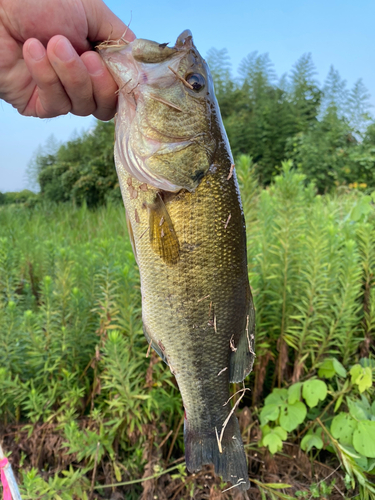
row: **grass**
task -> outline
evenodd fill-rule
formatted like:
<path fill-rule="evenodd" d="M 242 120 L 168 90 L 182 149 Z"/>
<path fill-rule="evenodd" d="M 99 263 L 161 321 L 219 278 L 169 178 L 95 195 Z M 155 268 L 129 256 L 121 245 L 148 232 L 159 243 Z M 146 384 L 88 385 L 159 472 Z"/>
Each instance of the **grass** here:
<path fill-rule="evenodd" d="M 116 489 L 130 499 L 158 489 L 189 498 L 191 490 L 199 498 L 207 498 L 207 487 L 216 492 L 225 489 L 208 468 L 194 479 L 180 466 L 175 474 L 161 475 L 157 482 L 145 481 L 143 489 L 137 481 L 176 465 L 183 455 L 181 400 L 173 377 L 155 354 L 146 359 L 147 343 L 142 333 L 139 277 L 127 234 L 124 209 L 119 205 L 111 205 L 92 211 L 84 207 L 40 204 L 31 209 L 23 206 L 3 206 L 0 210 L 0 437 L 20 475 L 23 499 L 86 498 L 106 495 L 99 485 L 126 482 L 130 484 Z M 241 187 L 247 224 L 249 275 L 257 311 L 256 364 L 246 384 L 252 391 L 243 393 L 239 413 L 245 444 L 259 439 L 258 408 L 274 387 L 282 387 L 315 376 L 320 363 L 328 356 L 335 356 L 348 368 L 362 357 L 373 357 L 375 322 L 375 217 L 371 198 L 352 190 L 342 190 L 331 196 L 316 196 L 314 188 L 286 162 L 272 186 L 262 189 L 257 186 L 249 157 L 241 157 L 236 168 Z M 248 453 L 250 473 L 256 482 L 261 477 L 265 485 L 274 483 L 262 468 L 256 470 L 256 454 L 284 478 L 276 458 L 249 447 Z M 282 498 L 274 487 L 254 484 L 253 498 Z M 329 468 L 337 462 L 322 455 L 321 459 Z M 249 421 L 243 418 L 249 406 L 255 409 Z M 233 394 L 240 389 L 241 385 L 233 385 Z M 332 499 L 336 490 L 333 486 L 329 491 Z M 317 475 L 324 481 L 325 471 Z"/>

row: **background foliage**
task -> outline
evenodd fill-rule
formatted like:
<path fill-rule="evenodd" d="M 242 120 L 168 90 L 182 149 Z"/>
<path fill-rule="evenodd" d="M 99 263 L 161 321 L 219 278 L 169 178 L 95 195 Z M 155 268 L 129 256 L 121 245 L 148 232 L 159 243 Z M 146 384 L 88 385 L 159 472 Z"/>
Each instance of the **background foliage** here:
<path fill-rule="evenodd" d="M 247 226 L 249 275 L 257 311 L 256 362 L 245 393 L 239 384 L 233 385 L 234 405 L 242 397 L 237 410 L 248 459 L 251 482 L 250 497 L 255 499 L 330 498 L 375 499 L 375 453 L 374 353 L 375 343 L 375 125 L 371 118 L 367 92 L 360 79 L 350 91 L 333 66 L 323 86 L 318 83 L 310 54 L 303 55 L 288 75 L 278 78 L 267 55 L 249 54 L 241 63 L 238 77 L 233 77 L 227 51 L 211 49 L 208 57 L 221 110 L 236 161 Z M 142 332 L 139 278 L 125 227 L 125 216 L 113 161 L 114 123 L 97 123 L 94 129 L 62 145 L 52 140 L 35 155 L 29 173 L 37 180 L 41 191 L 0 194 L 0 437 L 18 473 L 24 500 L 111 498 L 116 499 L 241 498 L 215 478 L 209 466 L 196 476 L 187 474 L 183 462 L 182 403 L 173 377 L 153 352 L 146 358 L 147 344 Z"/>
<path fill-rule="evenodd" d="M 310 54 L 304 54 L 296 63 L 288 74 L 278 78 L 267 54 L 252 53 L 245 57 L 239 67 L 237 76 L 233 76 L 230 60 L 226 50 L 211 49 L 206 56 L 215 82 L 216 93 L 234 156 L 248 153 L 254 160 L 258 179 L 262 185 L 268 185 L 279 172 L 282 161 L 290 159 L 307 180 L 314 181 L 319 193 L 328 192 L 339 185 L 352 186 L 362 189 L 375 188 L 375 130 L 368 93 L 361 79 L 357 80 L 352 89 L 348 88 L 336 69 L 332 66 L 324 83 L 320 84 L 316 78 L 316 71 Z M 121 199 L 113 159 L 114 124 L 98 122 L 93 129 L 61 145 L 52 137 L 44 147 L 37 151 L 29 167 L 30 185 L 39 186 L 42 198 L 55 202 L 72 201 L 78 203 L 86 202 L 89 207 L 100 205 L 111 199 Z M 5 202 L 0 194 L 0 204 Z"/>
<path fill-rule="evenodd" d="M 169 483 L 147 481 L 148 487 L 130 484 L 118 489 L 129 498 L 151 498 L 155 488 L 175 494 L 205 498 L 204 475 L 201 484 L 177 464 L 183 455 L 181 402 L 173 377 L 155 354 L 146 359 L 147 344 L 141 328 L 139 278 L 126 232 L 123 206 L 111 204 L 91 212 L 86 206 L 38 204 L 31 208 L 17 204 L 0 208 L 0 417 L 2 438 L 6 448 L 12 451 L 12 463 L 19 465 L 24 499 L 84 498 L 107 491 L 93 487 L 157 475 L 162 468 L 175 467 L 175 474 L 167 476 Z M 333 471 L 341 464 L 343 473 L 336 478 L 339 489 L 349 496 L 373 498 L 371 476 L 375 462 L 365 448 L 360 457 L 353 442 L 347 444 L 332 426 L 335 418 L 349 418 L 371 439 L 375 439 L 373 393 L 375 309 L 375 227 L 374 198 L 357 190 L 340 190 L 328 195 L 317 195 L 314 185 L 285 161 L 280 175 L 265 190 L 257 183 L 254 164 L 244 155 L 236 161 L 247 221 L 249 274 L 257 312 L 257 356 L 255 368 L 246 384 L 252 390 L 242 398 L 239 415 L 250 463 L 256 463 L 256 443 L 269 450 L 269 461 L 286 441 Z M 255 498 L 293 498 L 290 494 L 325 493 L 327 498 L 336 491 L 332 482 L 298 486 L 294 483 L 277 488 L 268 467 L 251 473 Z M 315 398 L 310 395 L 313 380 L 321 382 Z M 225 486 L 212 484 L 217 496 Z"/>

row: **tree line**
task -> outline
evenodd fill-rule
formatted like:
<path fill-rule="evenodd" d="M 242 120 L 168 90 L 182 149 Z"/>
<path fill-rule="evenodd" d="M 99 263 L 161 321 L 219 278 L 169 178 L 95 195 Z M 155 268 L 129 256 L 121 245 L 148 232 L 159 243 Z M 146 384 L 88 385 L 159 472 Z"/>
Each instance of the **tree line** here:
<path fill-rule="evenodd" d="M 252 53 L 243 59 L 239 67 L 237 77 L 233 76 L 231 65 L 227 50 L 211 49 L 207 56 L 224 122 L 235 158 L 242 154 L 250 155 L 256 165 L 256 171 L 261 185 L 268 185 L 280 171 L 282 160 L 291 159 L 295 168 L 305 175 L 307 180 L 313 181 L 319 193 L 324 193 L 341 186 L 363 189 L 373 189 L 375 185 L 375 124 L 372 116 L 368 92 L 360 78 L 350 90 L 333 65 L 324 83 L 320 84 L 316 78 L 316 70 L 310 54 L 305 54 L 298 60 L 289 73 L 279 78 L 267 54 Z M 56 202 L 86 202 L 89 207 L 103 204 L 110 199 L 120 199 L 120 191 L 114 166 L 113 150 L 114 136 L 114 122 L 97 122 L 95 128 L 61 145 L 43 148 L 32 161 L 30 171 L 37 180 L 42 198 Z M 0 204 L 6 202 L 0 193 Z"/>

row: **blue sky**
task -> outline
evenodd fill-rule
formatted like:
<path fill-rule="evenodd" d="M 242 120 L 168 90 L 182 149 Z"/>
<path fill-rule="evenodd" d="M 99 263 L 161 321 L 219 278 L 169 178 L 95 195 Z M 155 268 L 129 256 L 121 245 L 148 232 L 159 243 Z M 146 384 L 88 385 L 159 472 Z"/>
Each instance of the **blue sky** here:
<path fill-rule="evenodd" d="M 138 37 L 173 43 L 178 35 L 187 27 L 192 31 L 196 46 L 204 56 L 211 47 L 227 48 L 233 64 L 234 74 L 242 58 L 251 52 L 268 53 L 278 75 L 288 72 L 303 53 L 311 52 L 318 72 L 318 79 L 323 82 L 332 63 L 351 87 L 358 78 L 362 78 L 371 95 L 371 101 L 375 106 L 375 0 L 215 0 L 161 2 L 156 0 L 106 0 L 107 5 L 126 23 L 132 18 L 131 27 Z M 68 116 L 45 120 L 22 117 L 7 103 L 0 101 L 0 191 L 4 192 L 28 188 L 25 173 L 28 164 L 38 146 L 45 144 L 49 136 L 53 134 L 58 141 L 66 141 L 75 134 L 94 125 L 94 119 Z"/>

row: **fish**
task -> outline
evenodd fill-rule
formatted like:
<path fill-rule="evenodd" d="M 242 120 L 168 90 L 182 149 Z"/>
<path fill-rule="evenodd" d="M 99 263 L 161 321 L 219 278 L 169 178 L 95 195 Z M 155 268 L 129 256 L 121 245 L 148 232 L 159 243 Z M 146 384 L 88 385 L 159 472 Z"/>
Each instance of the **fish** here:
<path fill-rule="evenodd" d="M 196 48 L 190 30 L 184 30 L 173 45 L 140 39 L 127 43 L 122 40 L 106 42 L 99 47 L 100 53 L 118 85 L 118 107 L 115 119 L 115 162 L 125 208 L 129 235 L 140 274 L 141 284 L 143 330 L 149 344 L 169 367 L 178 384 L 184 408 L 184 437 L 186 465 L 190 472 L 197 472 L 206 464 L 213 464 L 217 474 L 241 490 L 250 488 L 246 458 L 238 422 L 230 400 L 230 383 L 242 382 L 252 369 L 254 358 L 255 311 L 248 278 L 245 221 L 233 159 L 215 95 L 213 81 L 207 64 Z"/>

